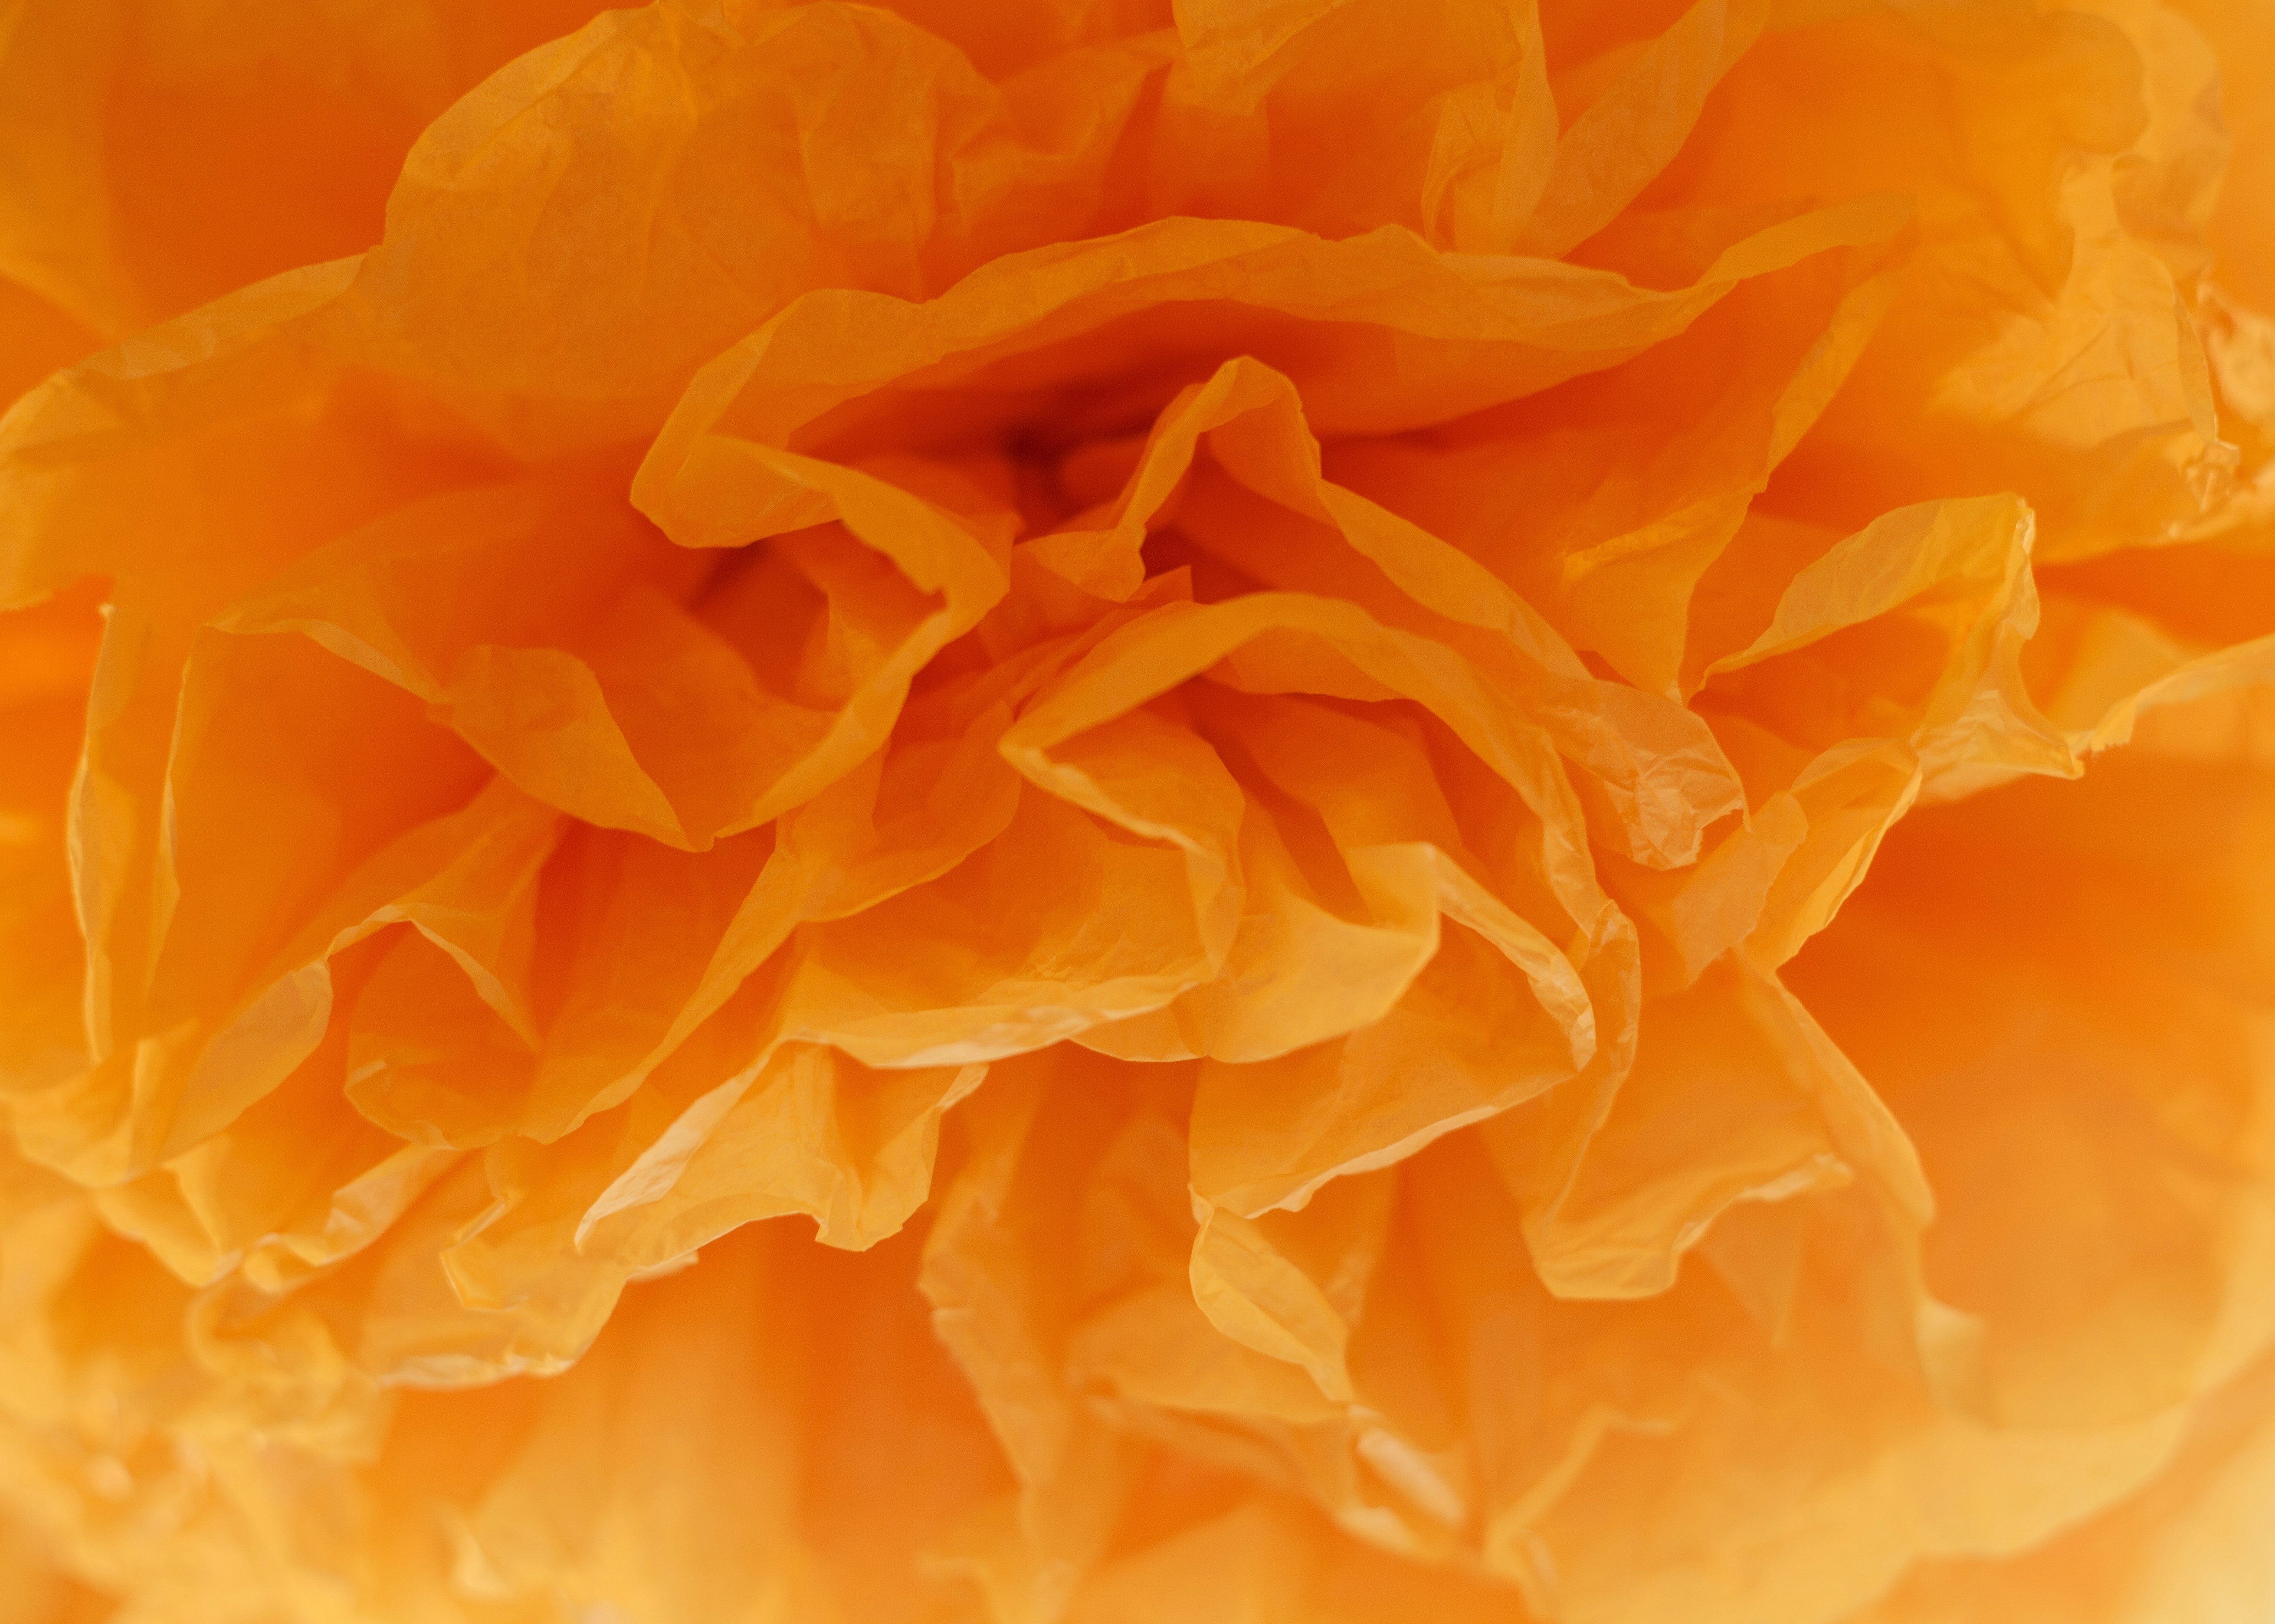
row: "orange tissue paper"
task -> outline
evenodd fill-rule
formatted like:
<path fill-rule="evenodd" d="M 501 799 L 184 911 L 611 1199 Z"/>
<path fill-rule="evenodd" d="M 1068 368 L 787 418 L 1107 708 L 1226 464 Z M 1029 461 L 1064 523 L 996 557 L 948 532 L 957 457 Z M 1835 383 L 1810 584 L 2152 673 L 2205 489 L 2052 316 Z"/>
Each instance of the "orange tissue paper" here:
<path fill-rule="evenodd" d="M 0 0 L 0 1624 L 2257 1624 L 2275 1618 L 2275 0 Z"/>

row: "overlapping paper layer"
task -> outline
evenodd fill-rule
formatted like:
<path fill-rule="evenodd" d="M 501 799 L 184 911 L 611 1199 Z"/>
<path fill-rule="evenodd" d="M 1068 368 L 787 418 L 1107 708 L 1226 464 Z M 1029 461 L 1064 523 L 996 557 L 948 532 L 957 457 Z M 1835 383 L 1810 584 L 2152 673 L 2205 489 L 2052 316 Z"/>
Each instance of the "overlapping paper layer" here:
<path fill-rule="evenodd" d="M 0 1615 L 6 1624 L 2226 1624 L 2275 1605 L 2275 19 L 2261 0 L 1059 0 L 458 5 L 19 0 L 0 6 Z"/>

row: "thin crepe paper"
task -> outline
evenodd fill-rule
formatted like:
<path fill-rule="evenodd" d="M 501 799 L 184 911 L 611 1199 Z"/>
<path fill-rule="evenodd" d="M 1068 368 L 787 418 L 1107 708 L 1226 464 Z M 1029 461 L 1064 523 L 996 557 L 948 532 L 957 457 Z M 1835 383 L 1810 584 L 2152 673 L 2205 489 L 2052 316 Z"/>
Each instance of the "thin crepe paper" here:
<path fill-rule="evenodd" d="M 1069 0 L 416 5 L 20 0 L 0 10 L 0 1619 L 50 1621 L 1490 1624 L 2218 1624 L 2275 1609 L 2275 19 L 2255 0 L 1575 5 L 1567 0 Z"/>

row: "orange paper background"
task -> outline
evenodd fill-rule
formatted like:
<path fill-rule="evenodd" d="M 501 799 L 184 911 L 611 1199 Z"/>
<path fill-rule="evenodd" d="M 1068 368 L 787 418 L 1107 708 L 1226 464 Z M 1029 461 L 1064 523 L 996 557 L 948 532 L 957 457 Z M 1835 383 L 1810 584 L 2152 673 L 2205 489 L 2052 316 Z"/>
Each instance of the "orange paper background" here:
<path fill-rule="evenodd" d="M 684 0 L 608 12 L 572 0 L 11 0 L 0 12 L 0 1624 L 2231 1624 L 2275 1611 L 2275 14 L 2256 0 L 916 0 L 894 7 Z"/>

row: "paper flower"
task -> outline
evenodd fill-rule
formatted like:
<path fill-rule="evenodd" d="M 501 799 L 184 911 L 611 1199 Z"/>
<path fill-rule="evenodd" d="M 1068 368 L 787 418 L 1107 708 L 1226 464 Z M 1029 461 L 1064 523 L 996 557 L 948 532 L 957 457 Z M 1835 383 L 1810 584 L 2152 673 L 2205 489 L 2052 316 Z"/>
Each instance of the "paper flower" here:
<path fill-rule="evenodd" d="M 1571 6 L 1500 0 L 1050 0 L 366 7 L 28 3 L 0 28 L 0 387 L 28 388 L 0 425 L 0 1061 L 10 1147 L 0 1182 L 0 1581 L 26 1620 L 633 1621 L 1566 1620 L 1598 1624 L 2230 1620 L 2275 1597 L 2275 21 L 2250 1 Z"/>

